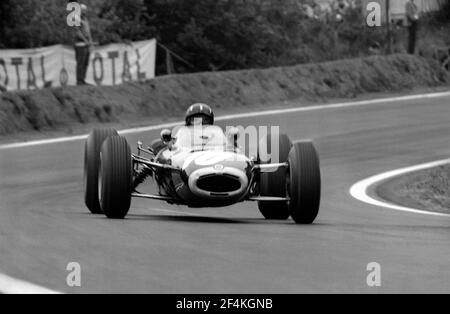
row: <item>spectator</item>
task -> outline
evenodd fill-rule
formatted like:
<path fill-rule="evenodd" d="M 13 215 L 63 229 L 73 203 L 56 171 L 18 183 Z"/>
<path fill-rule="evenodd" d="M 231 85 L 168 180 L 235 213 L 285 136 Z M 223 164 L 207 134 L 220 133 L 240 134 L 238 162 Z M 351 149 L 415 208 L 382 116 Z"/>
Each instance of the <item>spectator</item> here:
<path fill-rule="evenodd" d="M 348 2 L 345 0 L 338 0 L 334 2 L 333 1 L 334 20 L 335 22 L 340 23 L 344 22 L 344 18 L 349 8 L 350 7 Z"/>
<path fill-rule="evenodd" d="M 349 3 L 345 0 L 339 0 L 334 3 L 334 9 L 338 14 L 345 15 L 345 14 L 349 8 L 350 7 Z"/>
<path fill-rule="evenodd" d="M 405 53 L 406 51 L 404 44 L 405 31 L 404 28 L 404 19 L 400 20 L 394 21 L 394 25 L 392 33 L 393 47 L 393 52 L 396 53 Z"/>
<path fill-rule="evenodd" d="M 414 0 L 409 0 L 406 4 L 406 15 L 408 31 L 409 35 L 408 42 L 408 52 L 409 54 L 413 54 L 415 53 L 417 37 L 417 32 L 419 20 L 419 11 L 417 6 L 414 2 Z"/>
<path fill-rule="evenodd" d="M 94 44 L 92 38 L 91 34 L 90 27 L 87 16 L 87 6 L 81 3 L 81 25 L 78 27 L 76 27 L 75 46 L 75 52 L 77 65 L 77 69 L 76 73 L 77 85 L 84 85 L 86 84 L 85 80 L 87 71 L 89 64 L 90 52 Z"/>

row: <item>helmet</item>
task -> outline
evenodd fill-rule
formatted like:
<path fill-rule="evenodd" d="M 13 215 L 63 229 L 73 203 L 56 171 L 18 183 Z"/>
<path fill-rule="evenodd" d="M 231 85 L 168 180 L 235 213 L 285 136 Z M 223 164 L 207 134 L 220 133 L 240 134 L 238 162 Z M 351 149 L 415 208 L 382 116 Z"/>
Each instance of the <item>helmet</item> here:
<path fill-rule="evenodd" d="M 214 114 L 211 108 L 211 107 L 206 104 L 198 103 L 192 105 L 187 109 L 185 117 L 186 125 L 188 126 L 193 125 L 196 118 L 202 119 L 202 124 L 207 125 L 213 125 L 214 123 Z"/>

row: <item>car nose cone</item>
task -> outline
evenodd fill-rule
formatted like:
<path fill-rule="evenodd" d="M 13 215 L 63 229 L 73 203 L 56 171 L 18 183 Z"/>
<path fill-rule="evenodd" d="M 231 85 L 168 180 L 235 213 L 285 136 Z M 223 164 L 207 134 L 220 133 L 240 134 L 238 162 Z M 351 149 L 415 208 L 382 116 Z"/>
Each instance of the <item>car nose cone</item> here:
<path fill-rule="evenodd" d="M 248 185 L 248 179 L 245 173 L 241 170 L 229 167 L 223 167 L 222 171 L 217 171 L 214 167 L 208 167 L 199 169 L 195 171 L 190 175 L 188 184 L 190 191 L 199 197 L 210 199 L 239 197 L 245 193 Z"/>

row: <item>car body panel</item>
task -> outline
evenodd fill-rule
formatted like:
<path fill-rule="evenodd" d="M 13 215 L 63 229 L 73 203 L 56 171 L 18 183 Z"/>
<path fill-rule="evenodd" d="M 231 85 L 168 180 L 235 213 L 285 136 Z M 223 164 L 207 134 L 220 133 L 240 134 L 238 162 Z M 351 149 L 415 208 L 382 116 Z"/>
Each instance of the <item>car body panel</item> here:
<path fill-rule="evenodd" d="M 165 193 L 178 199 L 189 206 L 196 207 L 214 207 L 230 205 L 244 199 L 247 195 L 253 174 L 252 170 L 254 162 L 246 156 L 240 153 L 228 139 L 220 127 L 212 126 L 205 127 L 182 127 L 175 134 L 173 143 L 159 153 L 156 162 L 163 164 L 167 164 L 180 169 L 180 172 L 172 172 L 164 170 L 160 170 L 157 175 L 160 181 L 164 179 Z"/>

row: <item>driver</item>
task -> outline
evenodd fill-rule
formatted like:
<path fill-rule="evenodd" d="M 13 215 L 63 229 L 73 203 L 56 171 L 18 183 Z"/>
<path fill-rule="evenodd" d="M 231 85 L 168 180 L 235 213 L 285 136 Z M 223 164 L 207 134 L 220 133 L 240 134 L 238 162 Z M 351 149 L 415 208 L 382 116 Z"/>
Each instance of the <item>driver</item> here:
<path fill-rule="evenodd" d="M 185 126 L 189 127 L 195 125 L 214 125 L 214 115 L 213 111 L 209 105 L 201 103 L 195 103 L 188 108 L 185 115 Z M 156 155 L 163 150 L 167 145 L 160 139 L 156 139 L 151 145 L 152 150 Z"/>
<path fill-rule="evenodd" d="M 187 109 L 185 116 L 186 126 L 190 126 L 198 124 L 207 125 L 213 125 L 214 123 L 214 114 L 210 106 L 206 104 L 201 103 L 197 103 L 192 105 Z"/>

